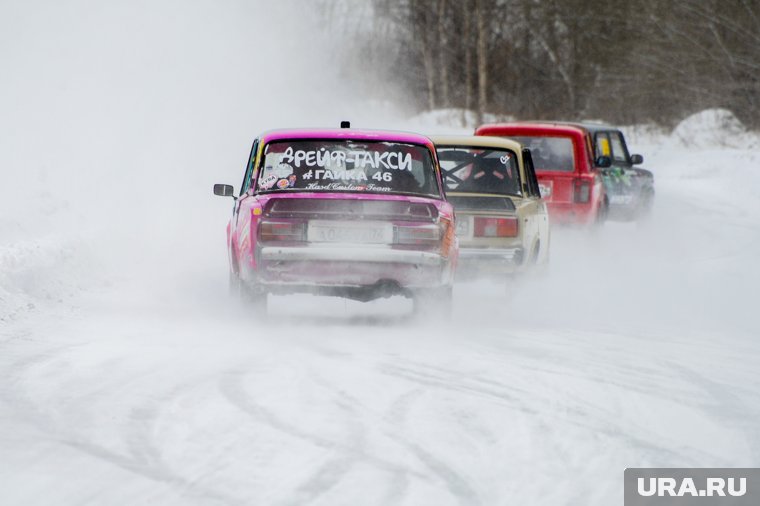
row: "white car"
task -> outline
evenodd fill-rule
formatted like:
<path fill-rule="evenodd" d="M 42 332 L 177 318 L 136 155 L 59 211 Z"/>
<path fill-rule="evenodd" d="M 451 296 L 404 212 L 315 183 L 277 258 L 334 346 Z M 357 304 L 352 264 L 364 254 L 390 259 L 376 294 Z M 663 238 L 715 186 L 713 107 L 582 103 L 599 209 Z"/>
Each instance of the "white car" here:
<path fill-rule="evenodd" d="M 460 249 L 458 272 L 460 276 L 507 274 L 523 271 L 548 262 L 549 256 L 550 230 L 547 207 L 541 196 L 530 153 L 517 142 L 502 138 L 479 136 L 433 136 L 444 180 L 448 200 L 454 205 Z"/>

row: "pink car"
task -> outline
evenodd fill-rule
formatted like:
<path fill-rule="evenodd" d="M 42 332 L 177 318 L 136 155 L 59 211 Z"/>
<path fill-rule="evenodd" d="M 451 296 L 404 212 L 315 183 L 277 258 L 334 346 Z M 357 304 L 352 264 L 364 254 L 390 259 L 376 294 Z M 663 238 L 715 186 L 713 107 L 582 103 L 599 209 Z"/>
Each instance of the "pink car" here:
<path fill-rule="evenodd" d="M 235 205 L 227 230 L 230 267 L 230 285 L 257 308 L 266 310 L 267 294 L 310 293 L 339 296 L 365 301 L 400 294 L 414 299 L 417 310 L 420 306 L 447 311 L 451 301 L 453 274 L 458 254 L 453 208 L 445 199 L 436 152 L 431 140 L 417 134 L 344 129 L 283 130 L 264 133 L 254 141 L 239 197 L 231 185 L 214 185 L 214 194 L 234 197 Z"/>

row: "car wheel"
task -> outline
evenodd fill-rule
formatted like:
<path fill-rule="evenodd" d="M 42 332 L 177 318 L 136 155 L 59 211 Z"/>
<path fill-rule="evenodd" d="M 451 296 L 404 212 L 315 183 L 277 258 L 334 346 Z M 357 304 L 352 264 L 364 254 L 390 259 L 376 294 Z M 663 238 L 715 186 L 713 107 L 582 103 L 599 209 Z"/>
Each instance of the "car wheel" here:
<path fill-rule="evenodd" d="M 511 304 L 514 299 L 516 292 L 516 287 L 520 284 L 525 271 L 519 272 L 515 271 L 506 275 L 504 278 L 504 302 L 507 304 Z"/>
<path fill-rule="evenodd" d="M 604 201 L 599 207 L 594 224 L 595 226 L 600 227 L 604 225 L 607 219 L 609 211 L 609 204 L 607 198 L 605 197 Z"/>
<path fill-rule="evenodd" d="M 229 294 L 232 298 L 237 299 L 240 297 L 240 290 L 241 282 L 239 276 L 231 270 L 230 270 L 229 274 L 229 278 L 228 285 Z"/>
<path fill-rule="evenodd" d="M 239 291 L 241 300 L 246 308 L 250 308 L 256 315 L 265 315 L 267 312 L 267 292 L 261 288 L 256 286 L 252 286 L 247 283 L 240 281 L 239 283 L 240 287 Z"/>
<path fill-rule="evenodd" d="M 640 203 L 638 207 L 638 214 L 639 218 L 646 219 L 650 217 L 652 211 L 654 200 L 654 191 L 648 188 L 643 194 Z"/>
<path fill-rule="evenodd" d="M 453 286 L 447 286 L 434 289 L 421 290 L 416 292 L 413 296 L 413 309 L 415 316 L 420 317 L 446 321 L 451 319 L 453 307 Z"/>
<path fill-rule="evenodd" d="M 530 264 L 535 266 L 538 262 L 539 257 L 540 253 L 540 240 L 538 240 L 534 246 L 530 257 Z"/>

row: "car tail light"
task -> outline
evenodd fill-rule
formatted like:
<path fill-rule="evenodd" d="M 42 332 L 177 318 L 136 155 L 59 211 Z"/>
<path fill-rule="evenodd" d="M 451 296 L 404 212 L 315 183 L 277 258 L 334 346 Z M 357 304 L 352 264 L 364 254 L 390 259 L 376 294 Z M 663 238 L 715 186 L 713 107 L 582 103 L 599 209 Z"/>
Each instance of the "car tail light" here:
<path fill-rule="evenodd" d="M 590 198 L 591 189 L 591 185 L 590 181 L 581 179 L 576 179 L 574 186 L 574 202 L 579 203 L 585 203 L 589 202 Z"/>
<path fill-rule="evenodd" d="M 277 222 L 271 221 L 261 221 L 258 228 L 259 236 L 260 241 L 287 241 L 294 242 L 305 241 L 305 234 L 306 228 L 304 222 L 288 221 Z"/>
<path fill-rule="evenodd" d="M 415 245 L 426 244 L 433 245 L 439 243 L 442 237 L 442 231 L 440 225 L 430 224 L 429 225 L 411 226 L 406 226 L 400 225 L 395 228 L 395 242 L 398 244 L 408 244 Z"/>
<path fill-rule="evenodd" d="M 441 223 L 444 228 L 443 237 L 441 244 L 440 250 L 443 257 L 448 258 L 452 250 L 452 246 L 456 239 L 455 225 L 448 220 L 442 220 Z"/>
<path fill-rule="evenodd" d="M 490 218 L 476 217 L 474 220 L 474 237 L 516 237 L 518 234 L 518 221 L 516 217 L 500 218 Z"/>

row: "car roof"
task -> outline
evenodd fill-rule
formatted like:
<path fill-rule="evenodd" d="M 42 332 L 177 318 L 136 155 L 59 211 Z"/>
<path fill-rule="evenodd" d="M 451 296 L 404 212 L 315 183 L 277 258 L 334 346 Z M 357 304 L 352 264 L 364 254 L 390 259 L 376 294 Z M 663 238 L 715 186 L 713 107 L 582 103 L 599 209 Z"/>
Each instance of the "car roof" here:
<path fill-rule="evenodd" d="M 619 131 L 618 128 L 604 123 L 598 122 L 555 122 L 559 124 L 563 124 L 576 125 L 586 129 L 591 133 L 615 131 Z"/>
<path fill-rule="evenodd" d="M 582 128 L 592 133 L 613 131 L 620 132 L 619 128 L 602 122 L 588 121 L 581 122 L 567 121 L 537 120 L 531 121 L 523 121 L 508 123 L 508 125 L 516 124 L 521 125 L 525 125 L 532 124 L 545 126 L 548 125 L 552 125 L 569 126 Z M 491 125 L 482 125 L 486 127 Z"/>
<path fill-rule="evenodd" d="M 364 129 L 342 128 L 312 128 L 310 129 L 281 129 L 264 132 L 261 137 L 263 143 L 282 140 L 307 139 L 316 139 L 355 140 L 382 142 L 394 142 L 423 145 L 433 149 L 434 147 L 431 139 L 423 135 L 407 132 Z"/>
<path fill-rule="evenodd" d="M 455 146 L 505 148 L 518 153 L 522 150 L 522 145 L 516 141 L 502 137 L 482 136 L 454 135 L 436 135 L 430 137 L 436 146 Z"/>
<path fill-rule="evenodd" d="M 486 124 L 480 126 L 476 129 L 476 133 L 483 131 L 485 135 L 498 135 L 496 132 L 501 129 L 521 129 L 530 130 L 538 132 L 553 132 L 561 134 L 577 135 L 579 134 L 583 135 L 587 132 L 586 128 L 580 124 L 555 122 L 533 121 L 516 121 L 513 122 Z M 511 134 L 504 134 L 508 136 Z"/>

